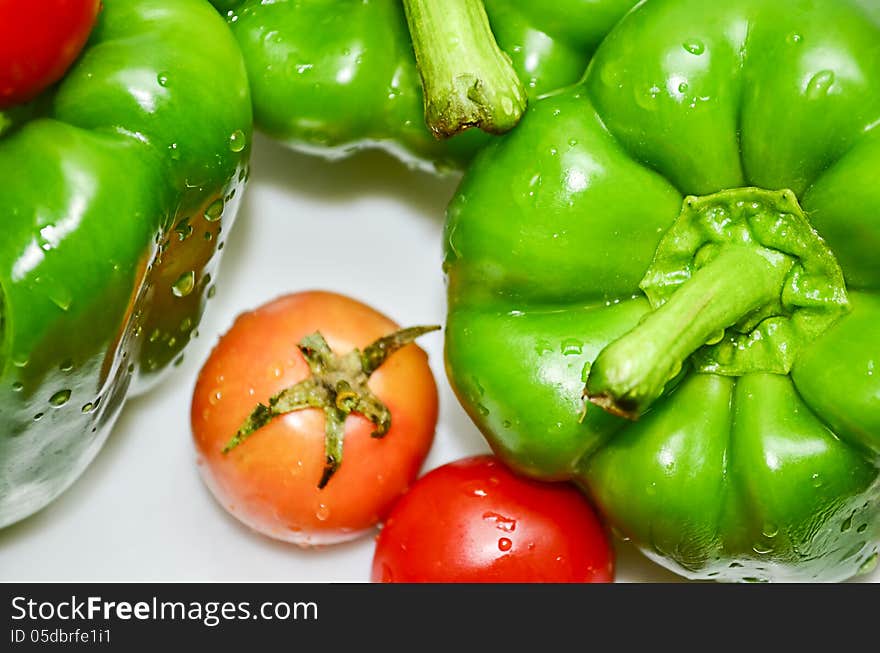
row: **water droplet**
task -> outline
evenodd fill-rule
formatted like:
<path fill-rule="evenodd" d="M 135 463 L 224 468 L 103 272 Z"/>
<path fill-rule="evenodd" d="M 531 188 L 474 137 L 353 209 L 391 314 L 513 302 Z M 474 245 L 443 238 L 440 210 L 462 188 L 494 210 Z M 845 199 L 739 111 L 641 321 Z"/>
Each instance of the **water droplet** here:
<path fill-rule="evenodd" d="M 756 542 L 752 548 L 754 552 L 760 555 L 766 555 L 772 551 L 771 547 L 765 543 L 761 542 Z"/>
<path fill-rule="evenodd" d="M 194 271 L 189 271 L 182 274 L 172 286 L 172 291 L 175 296 L 180 297 L 184 297 L 190 294 L 195 286 L 195 275 Z"/>
<path fill-rule="evenodd" d="M 778 533 L 778 525 L 771 523 L 765 523 L 763 530 L 763 535 L 766 537 L 771 538 L 775 537 Z"/>
<path fill-rule="evenodd" d="M 21 382 L 14 382 L 12 385 L 12 390 L 15 392 L 20 392 L 22 391 L 24 386 Z"/>
<path fill-rule="evenodd" d="M 229 136 L 229 150 L 236 153 L 243 151 L 246 145 L 246 136 L 242 130 L 236 130 Z"/>
<path fill-rule="evenodd" d="M 222 392 L 218 389 L 211 393 L 209 397 L 209 403 L 212 405 L 216 405 L 222 398 Z"/>
<path fill-rule="evenodd" d="M 34 415 L 33 420 L 33 421 L 37 421 L 41 420 L 44 415 L 43 413 L 38 413 Z"/>
<path fill-rule="evenodd" d="M 190 217 L 186 217 L 181 220 L 175 225 L 174 229 L 177 234 L 180 241 L 182 241 L 192 235 L 193 231 L 193 227 L 189 223 Z"/>
<path fill-rule="evenodd" d="M 207 294 L 207 298 L 209 298 L 209 299 L 214 297 L 216 293 L 216 286 L 213 285 L 208 288 Z"/>
<path fill-rule="evenodd" d="M 82 406 L 81 410 L 83 413 L 87 413 L 91 412 L 94 408 L 94 404 L 90 402 L 88 402 Z"/>
<path fill-rule="evenodd" d="M 477 403 L 477 409 L 479 413 L 483 416 L 488 416 L 490 411 L 487 407 L 482 404 Z"/>
<path fill-rule="evenodd" d="M 59 369 L 63 372 L 69 372 L 73 369 L 74 365 L 72 360 L 66 359 L 60 364 Z"/>
<path fill-rule="evenodd" d="M 705 45 L 701 40 L 697 39 L 693 39 L 688 41 L 683 44 L 684 49 L 691 54 L 698 56 L 703 54 L 705 51 Z"/>
<path fill-rule="evenodd" d="M 813 487 L 817 488 L 822 487 L 824 483 L 819 474 L 814 472 L 811 477 Z"/>
<path fill-rule="evenodd" d="M 488 494 L 481 484 L 476 483 L 472 483 L 467 485 L 464 489 L 465 495 L 481 498 L 488 496 Z"/>
<path fill-rule="evenodd" d="M 740 563 L 736 562 L 732 562 L 728 565 L 730 569 L 731 568 L 741 568 L 744 566 Z"/>
<path fill-rule="evenodd" d="M 63 287 L 55 287 L 50 290 L 49 297 L 54 304 L 63 311 L 68 311 L 73 301 L 73 297 L 71 291 Z"/>
<path fill-rule="evenodd" d="M 157 81 L 160 86 L 164 88 L 165 87 L 167 87 L 168 83 L 168 75 L 165 73 L 160 73 L 157 77 Z"/>
<path fill-rule="evenodd" d="M 586 383 L 588 379 L 591 369 L 591 365 L 592 365 L 591 361 L 586 361 L 582 367 L 581 376 L 581 382 Z"/>
<path fill-rule="evenodd" d="M 320 503 L 318 508 L 316 512 L 316 518 L 321 521 L 326 521 L 328 518 L 330 513 L 329 508 L 326 504 Z"/>
<path fill-rule="evenodd" d="M 551 353 L 554 351 L 549 341 L 540 339 L 536 343 L 535 348 L 535 352 L 540 355 L 547 353 Z"/>
<path fill-rule="evenodd" d="M 867 529 L 868 525 L 869 524 L 865 523 L 860 525 L 857 529 L 857 533 L 861 534 L 862 533 Z"/>
<path fill-rule="evenodd" d="M 852 546 L 845 554 L 841 559 L 841 562 L 845 561 L 855 556 L 866 546 L 866 542 L 859 542 Z"/>
<path fill-rule="evenodd" d="M 498 547 L 500 551 L 505 552 L 509 551 L 512 547 L 512 541 L 508 538 L 500 538 L 498 541 Z"/>
<path fill-rule="evenodd" d="M 181 154 L 179 149 L 177 143 L 173 143 L 167 147 L 169 151 L 171 159 L 177 161 L 181 158 Z"/>
<path fill-rule="evenodd" d="M 225 205 L 223 198 L 219 198 L 211 203 L 207 208 L 204 215 L 205 219 L 210 222 L 215 222 L 221 218 Z"/>
<path fill-rule="evenodd" d="M 580 355 L 582 352 L 583 344 L 581 341 L 574 339 L 567 339 L 562 341 L 561 346 L 561 353 L 566 356 L 575 355 Z"/>
<path fill-rule="evenodd" d="M 803 40 L 803 36 L 797 33 L 792 33 L 787 37 L 787 41 L 789 44 L 796 45 L 800 44 Z"/>
<path fill-rule="evenodd" d="M 179 327 L 180 331 L 186 332 L 186 331 L 190 330 L 192 326 L 192 322 L 191 318 L 187 317 L 181 322 Z"/>
<path fill-rule="evenodd" d="M 866 559 L 859 568 L 858 574 L 866 574 L 872 572 L 877 568 L 878 564 L 878 557 L 880 557 L 880 553 L 876 551 Z"/>
<path fill-rule="evenodd" d="M 71 390 L 67 389 L 64 389 L 57 392 L 50 397 L 49 401 L 51 405 L 58 407 L 63 405 L 67 403 L 71 396 Z"/>
<path fill-rule="evenodd" d="M 689 87 L 688 83 L 686 82 L 681 82 L 677 88 L 677 89 L 680 94 L 684 94 L 688 91 Z"/>
<path fill-rule="evenodd" d="M 845 532 L 849 530 L 852 526 L 853 517 L 855 513 L 854 512 L 848 516 L 841 524 L 840 529 L 841 532 Z"/>
<path fill-rule="evenodd" d="M 829 70 L 825 70 L 816 74 L 809 82 L 806 89 L 806 95 L 808 99 L 817 100 L 828 95 L 832 86 L 835 82 L 835 75 L 833 71 Z"/>
<path fill-rule="evenodd" d="M 516 528 L 517 523 L 515 519 L 502 515 L 496 512 L 487 512 L 482 515 L 484 520 L 489 521 L 494 523 L 496 528 L 505 532 L 513 532 Z"/>

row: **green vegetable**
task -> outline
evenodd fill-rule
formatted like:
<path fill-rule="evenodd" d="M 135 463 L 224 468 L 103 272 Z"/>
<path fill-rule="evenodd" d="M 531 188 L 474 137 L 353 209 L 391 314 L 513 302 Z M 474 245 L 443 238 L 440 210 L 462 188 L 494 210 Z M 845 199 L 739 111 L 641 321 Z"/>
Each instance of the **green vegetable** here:
<path fill-rule="evenodd" d="M 473 163 L 447 213 L 445 269 L 448 275 L 447 368 L 456 392 L 497 453 L 520 471 L 545 479 L 574 479 L 591 496 L 616 531 L 635 542 L 649 557 L 689 578 L 729 580 L 843 580 L 876 565 L 880 532 L 880 189 L 880 23 L 852 0 L 729 0 L 647 0 L 622 20 L 599 48 L 582 83 L 532 104 L 517 128 L 488 147 Z"/>
<path fill-rule="evenodd" d="M 180 354 L 200 319 L 226 230 L 234 217 L 246 175 L 252 118 L 245 66 L 229 29 L 205 0 L 115 0 L 105 3 L 97 25 L 82 56 L 57 87 L 32 104 L 0 114 L 0 211 L 4 225 L 0 239 L 0 286 L 2 290 L 2 369 L 0 376 L 0 527 L 22 519 L 47 504 L 75 480 L 102 445 L 128 394 L 147 388 Z"/>
<path fill-rule="evenodd" d="M 258 0 L 212 0 L 224 12 L 245 56 L 253 94 L 255 119 L 259 128 L 299 150 L 339 157 L 361 148 L 376 147 L 391 151 L 412 164 L 428 168 L 460 168 L 489 138 L 473 130 L 447 141 L 438 141 L 426 127 L 421 86 L 403 5 L 399 0 L 276 0 L 268 4 Z M 602 37 L 637 0 L 564 0 L 550 3 L 533 0 L 486 0 L 485 5 L 497 43 L 508 54 L 530 98 L 578 81 L 587 61 Z M 426 36 L 439 38 L 458 26 L 469 27 L 458 11 L 447 11 L 454 5 L 475 5 L 474 0 L 447 2 L 443 0 L 408 0 L 409 4 L 443 9 L 437 16 L 449 15 L 451 24 L 429 29 Z"/>

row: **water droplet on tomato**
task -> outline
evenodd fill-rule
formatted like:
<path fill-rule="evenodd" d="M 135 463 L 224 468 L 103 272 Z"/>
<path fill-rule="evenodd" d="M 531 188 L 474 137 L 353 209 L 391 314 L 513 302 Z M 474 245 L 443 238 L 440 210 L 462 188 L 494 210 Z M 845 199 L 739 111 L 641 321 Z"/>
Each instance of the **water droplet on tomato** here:
<path fill-rule="evenodd" d="M 513 532 L 516 528 L 517 523 L 515 519 L 502 515 L 496 512 L 487 512 L 482 515 L 484 520 L 494 523 L 495 527 L 500 530 L 506 532 Z"/>
<path fill-rule="evenodd" d="M 509 551 L 512 547 L 512 541 L 508 538 L 500 538 L 498 541 L 498 547 L 500 551 L 505 552 Z"/>

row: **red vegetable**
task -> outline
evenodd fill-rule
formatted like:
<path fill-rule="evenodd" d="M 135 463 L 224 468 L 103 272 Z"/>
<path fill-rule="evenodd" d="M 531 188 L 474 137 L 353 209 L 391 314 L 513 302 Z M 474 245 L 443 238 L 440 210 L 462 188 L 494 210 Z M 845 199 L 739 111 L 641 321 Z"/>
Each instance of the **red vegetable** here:
<path fill-rule="evenodd" d="M 0 0 L 0 90 L 0 109 L 31 100 L 50 85 L 60 80 L 83 48 L 93 27 L 101 5 L 100 0 Z"/>
<path fill-rule="evenodd" d="M 378 538 L 372 569 L 372 581 L 381 582 L 611 582 L 613 578 L 613 554 L 606 534 L 596 515 L 581 493 L 570 484 L 551 484 L 534 481 L 515 475 L 492 456 L 477 456 L 441 466 L 422 477 L 394 507 Z"/>
<path fill-rule="evenodd" d="M 232 514 L 257 531 L 274 538 L 301 544 L 327 544 L 351 539 L 376 525 L 418 474 L 433 440 L 437 417 L 437 390 L 426 354 L 412 343 L 391 354 L 369 377 L 367 388 L 390 412 L 390 428 L 382 435 L 380 425 L 367 419 L 359 409 L 337 416 L 343 435 L 334 465 L 328 458 L 327 412 L 320 408 L 308 408 L 269 418 L 257 405 L 270 406 L 269 398 L 310 378 L 316 378 L 303 352 L 302 343 L 315 343 L 314 334 L 319 331 L 335 356 L 343 356 L 357 347 L 366 354 L 371 343 L 398 330 L 396 324 L 373 309 L 351 298 L 324 292 L 305 292 L 286 296 L 240 316 L 215 347 L 201 371 L 194 391 L 191 416 L 193 433 L 204 480 L 220 503 Z M 330 410 L 354 398 L 349 391 L 330 396 Z M 240 442 L 230 442 L 248 419 L 251 426 L 266 422 L 249 433 L 239 433 Z"/>

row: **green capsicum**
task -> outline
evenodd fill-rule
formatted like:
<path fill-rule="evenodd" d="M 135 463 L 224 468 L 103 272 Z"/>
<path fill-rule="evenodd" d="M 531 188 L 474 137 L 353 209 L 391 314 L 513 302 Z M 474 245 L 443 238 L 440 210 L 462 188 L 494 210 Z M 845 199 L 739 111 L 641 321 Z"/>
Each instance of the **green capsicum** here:
<path fill-rule="evenodd" d="M 201 316 L 226 232 L 234 217 L 247 173 L 252 118 L 245 63 L 225 23 L 205 0 L 113 0 L 106 3 L 82 56 L 61 82 L 32 103 L 0 113 L 0 215 L 0 287 L 2 291 L 0 405 L 0 527 L 22 519 L 46 505 L 75 480 L 101 447 L 128 394 L 148 388 L 173 361 L 178 361 Z"/>
<path fill-rule="evenodd" d="M 646 0 L 621 21 L 598 49 L 581 83 L 533 103 L 516 129 L 487 147 L 468 170 L 447 213 L 444 263 L 448 281 L 447 369 L 457 395 L 499 456 L 523 473 L 546 479 L 573 479 L 590 496 L 616 531 L 661 564 L 690 579 L 838 581 L 874 568 L 880 536 L 880 189 L 880 21 L 856 2 L 840 0 L 729 0 Z"/>
<path fill-rule="evenodd" d="M 440 64 L 438 53 L 451 37 L 474 43 L 473 50 L 463 49 L 452 66 L 484 59 L 484 35 L 473 15 L 482 11 L 481 0 L 280 0 L 268 3 L 258 0 L 212 0 L 219 10 L 224 12 L 244 54 L 252 88 L 256 125 L 268 134 L 299 150 L 331 157 L 343 156 L 358 149 L 376 147 L 392 152 L 409 163 L 428 169 L 460 169 L 488 140 L 485 134 L 472 130 L 448 140 L 438 140 L 425 125 L 421 80 L 403 6 L 422 10 L 427 21 L 415 43 L 417 53 L 425 49 L 426 61 Z M 529 98 L 574 83 L 582 76 L 586 62 L 603 36 L 637 0 L 567 0 L 550 3 L 533 0 L 487 0 L 484 7 L 497 42 L 510 58 Z M 436 75 L 450 71 L 441 66 Z M 423 74 L 432 68 L 423 64 Z"/>

